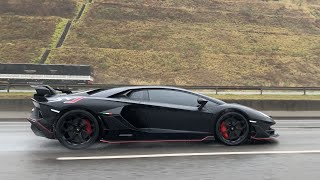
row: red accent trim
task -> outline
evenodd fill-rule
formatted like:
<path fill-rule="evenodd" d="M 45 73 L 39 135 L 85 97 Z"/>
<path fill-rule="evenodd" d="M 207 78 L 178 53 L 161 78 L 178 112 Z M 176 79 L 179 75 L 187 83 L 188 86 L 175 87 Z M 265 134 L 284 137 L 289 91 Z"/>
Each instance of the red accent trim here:
<path fill-rule="evenodd" d="M 52 133 L 52 131 L 51 131 L 40 123 L 38 119 L 28 118 L 27 119 L 30 123 L 35 124 L 39 126 L 40 126 L 40 128 L 48 132 L 48 133 Z"/>
<path fill-rule="evenodd" d="M 70 104 L 75 103 L 83 99 L 85 97 L 79 97 L 72 100 L 63 102 L 65 103 L 69 103 Z"/>
<path fill-rule="evenodd" d="M 202 139 L 198 139 L 184 140 L 140 140 L 124 141 L 116 141 L 100 140 L 100 141 L 105 143 L 114 144 L 131 143 L 140 143 L 138 142 L 147 143 L 152 143 L 157 142 L 155 143 L 162 142 L 200 142 L 205 140 L 209 138 L 213 138 L 215 136 L 208 136 Z"/>

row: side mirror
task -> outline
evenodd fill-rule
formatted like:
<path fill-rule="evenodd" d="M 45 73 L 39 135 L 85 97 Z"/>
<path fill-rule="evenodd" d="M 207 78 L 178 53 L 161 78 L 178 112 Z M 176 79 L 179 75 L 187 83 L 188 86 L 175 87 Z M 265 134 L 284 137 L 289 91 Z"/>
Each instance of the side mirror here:
<path fill-rule="evenodd" d="M 199 105 L 198 108 L 200 110 L 207 104 L 208 100 L 202 98 L 198 98 L 197 101 Z"/>

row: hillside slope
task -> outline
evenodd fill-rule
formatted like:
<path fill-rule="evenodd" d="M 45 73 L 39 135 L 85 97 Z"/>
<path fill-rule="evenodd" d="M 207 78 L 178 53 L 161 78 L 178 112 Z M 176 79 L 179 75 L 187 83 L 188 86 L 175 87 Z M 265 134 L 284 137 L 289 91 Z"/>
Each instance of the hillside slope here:
<path fill-rule="evenodd" d="M 53 49 L 46 63 L 62 63 L 91 64 L 95 71 L 96 82 L 123 84 L 155 84 L 178 85 L 238 85 L 313 86 L 320 86 L 320 1 L 315 0 L 173 0 L 96 0 L 88 4 L 79 22 L 74 22 L 62 48 Z M 60 13 L 62 17 L 69 18 L 68 14 Z M 24 11 L 19 15 L 27 15 Z"/>
<path fill-rule="evenodd" d="M 72 18 L 77 11 L 80 1 L 74 0 L 0 0 L 0 63 L 29 63 L 38 62 L 44 50 L 52 45 L 57 39 L 57 37 L 61 32 L 68 19 Z"/>
<path fill-rule="evenodd" d="M 71 31 L 63 48 L 55 50 L 50 57 L 50 63 L 88 63 L 95 66 L 96 80 L 103 83 L 146 84 L 197 85 L 253 85 L 320 86 L 320 71 L 320 31 L 319 10 L 320 4 L 317 0 L 301 1 L 296 0 L 278 1 L 244 0 L 233 1 L 217 0 L 213 1 L 199 0 L 167 0 L 163 1 L 151 0 L 122 1 L 102 0 L 97 0 L 90 5 L 81 21 L 72 27 Z"/>

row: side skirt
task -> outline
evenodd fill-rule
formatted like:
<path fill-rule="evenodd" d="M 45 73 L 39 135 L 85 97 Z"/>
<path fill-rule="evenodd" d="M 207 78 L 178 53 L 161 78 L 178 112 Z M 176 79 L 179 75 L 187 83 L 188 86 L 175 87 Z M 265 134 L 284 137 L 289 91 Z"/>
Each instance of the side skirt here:
<path fill-rule="evenodd" d="M 195 142 L 208 141 L 215 140 L 214 136 L 206 136 L 205 138 L 199 139 L 193 139 L 179 140 L 181 139 L 177 140 L 137 140 L 121 141 L 117 141 L 103 140 L 105 139 L 99 140 L 102 142 L 111 144 L 115 144 L 130 143 L 152 143 L 169 142 Z"/>

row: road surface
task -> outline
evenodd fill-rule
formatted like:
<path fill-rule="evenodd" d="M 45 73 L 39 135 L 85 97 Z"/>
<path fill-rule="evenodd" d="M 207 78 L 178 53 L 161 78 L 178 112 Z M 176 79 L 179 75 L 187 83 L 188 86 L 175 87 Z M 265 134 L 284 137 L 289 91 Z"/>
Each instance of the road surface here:
<path fill-rule="evenodd" d="M 235 147 L 230 147 L 214 143 L 210 144 L 196 143 L 138 143 L 114 145 L 98 143 L 90 149 L 77 151 L 65 149 L 56 141 L 35 136 L 31 131 L 27 122 L 0 122 L 0 180 L 13 179 L 162 179 L 234 179 L 238 180 L 259 179 L 272 180 L 276 179 L 287 180 L 299 179 L 318 180 L 320 176 L 320 120 L 280 120 L 275 128 L 280 135 L 276 141 L 268 142 L 263 142 Z M 85 157 L 89 160 L 78 160 Z"/>

